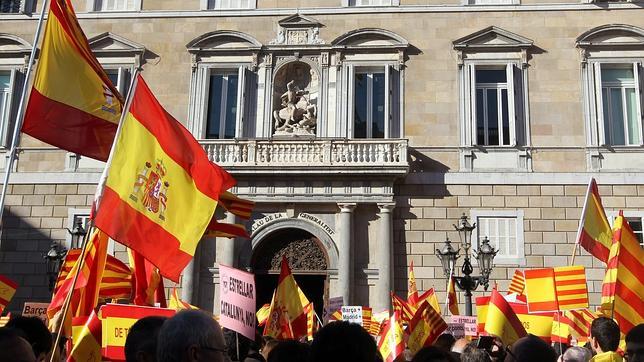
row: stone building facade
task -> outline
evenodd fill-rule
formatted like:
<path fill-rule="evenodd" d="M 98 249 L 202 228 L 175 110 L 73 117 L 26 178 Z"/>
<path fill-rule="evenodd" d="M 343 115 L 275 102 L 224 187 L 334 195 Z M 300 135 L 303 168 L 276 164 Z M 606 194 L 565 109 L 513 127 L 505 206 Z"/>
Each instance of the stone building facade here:
<path fill-rule="evenodd" d="M 491 278 L 504 291 L 515 269 L 569 264 L 587 184 L 595 176 L 609 217 L 622 208 L 641 238 L 644 213 L 643 81 L 644 25 L 640 2 L 425 0 L 323 0 L 291 1 L 257 0 L 115 1 L 74 0 L 74 7 L 92 48 L 120 90 L 126 94 L 131 73 L 138 67 L 160 102 L 199 139 L 211 159 L 230 171 L 239 182 L 233 192 L 258 203 L 248 224 L 251 240 L 204 239 L 193 264 L 184 272 L 181 287 L 185 298 L 217 313 L 218 262 L 256 272 L 260 303 L 266 302 L 276 282 L 277 261 L 287 254 L 306 293 L 320 305 L 325 298 L 343 296 L 347 304 L 388 308 L 390 289 L 406 295 L 407 266 L 413 261 L 419 289 L 436 288 L 442 301 L 447 283 L 435 251 L 447 239 L 460 240 L 452 226 L 463 213 L 477 224 L 472 240 L 488 237 L 499 251 Z M 76 218 L 86 218 L 103 165 L 22 136 L 19 157 L 11 176 L 0 249 L 0 272 L 22 285 L 10 309 L 18 310 L 26 300 L 49 299 L 43 256 L 53 241 L 70 247 L 68 231 Z M 2 138 L 6 147 L 17 105 L 41 1 L 9 1 L 0 14 L 0 75 Z M 603 265 L 583 251 L 574 260 L 586 266 L 592 305 L 598 304 Z M 124 250 L 114 243 L 109 250 L 122 258 Z M 232 215 L 219 215 L 223 220 L 236 221 Z"/>

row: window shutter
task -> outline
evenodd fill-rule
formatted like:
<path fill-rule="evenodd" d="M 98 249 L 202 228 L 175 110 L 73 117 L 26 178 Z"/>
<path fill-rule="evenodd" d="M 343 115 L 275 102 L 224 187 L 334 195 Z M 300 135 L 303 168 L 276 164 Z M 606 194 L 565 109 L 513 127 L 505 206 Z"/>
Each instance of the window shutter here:
<path fill-rule="evenodd" d="M 476 116 L 477 112 L 476 105 L 476 70 L 474 64 L 468 64 L 467 67 L 467 76 L 466 76 L 469 95 L 469 111 L 468 116 L 471 129 L 471 137 L 470 135 L 472 145 L 477 145 L 477 127 Z"/>
<path fill-rule="evenodd" d="M 347 79 L 346 83 L 347 87 L 347 138 L 353 138 L 354 121 L 355 93 L 355 71 L 353 65 L 348 65 L 346 69 Z"/>
<path fill-rule="evenodd" d="M 243 122 L 243 130 L 242 137 L 255 137 L 256 127 L 257 96 L 257 74 L 251 70 L 246 68 L 244 77 L 245 81 L 244 90 L 244 96 L 243 100 L 244 104 L 244 111 L 242 116 Z"/>
<path fill-rule="evenodd" d="M 605 128 L 603 112 L 603 99 L 602 95 L 601 72 L 601 63 L 595 62 L 597 63 L 592 63 L 592 71 L 594 91 L 595 97 L 594 96 L 595 104 L 595 117 L 597 124 L 599 145 L 603 145 L 607 144 L 607 140 L 605 138 Z"/>
<path fill-rule="evenodd" d="M 238 74 L 237 95 L 236 104 L 237 110 L 236 114 L 235 135 L 236 138 L 242 137 L 242 133 L 244 128 L 245 98 L 246 100 L 246 77 L 245 79 L 247 67 L 241 65 L 238 69 Z"/>
<path fill-rule="evenodd" d="M 24 74 L 16 68 L 11 70 L 9 108 L 6 115 L 7 119 L 1 126 L 1 138 L 2 146 L 6 147 L 10 147 L 11 145 L 13 134 L 13 130 L 17 116 L 19 106 L 20 106 L 21 91 L 24 83 Z"/>
<path fill-rule="evenodd" d="M 388 82 L 388 92 L 389 98 L 386 103 L 388 107 L 388 112 L 386 113 L 388 116 L 386 128 L 389 132 L 385 134 L 385 138 L 399 138 L 401 134 L 400 116 L 400 107 L 402 106 L 400 103 L 400 71 L 393 66 L 389 65 L 387 70 L 388 72 L 386 78 Z"/>
<path fill-rule="evenodd" d="M 635 91 L 637 97 L 639 101 L 637 104 L 637 119 L 639 120 L 640 140 L 639 144 L 641 145 L 644 144 L 644 116 L 643 112 L 644 108 L 644 96 L 643 92 L 644 88 L 644 68 L 642 62 L 637 62 L 639 63 L 634 63 Z"/>
<path fill-rule="evenodd" d="M 193 127 L 194 127 L 193 131 L 196 138 L 201 139 L 205 138 L 206 130 L 207 106 L 208 108 L 209 88 L 211 69 L 201 65 L 197 68 L 194 103 L 195 111 L 195 119 Z"/>
<path fill-rule="evenodd" d="M 514 146 L 518 145 L 522 146 L 527 144 L 526 133 L 526 119 L 524 97 L 525 99 L 526 86 L 524 83 L 523 72 L 522 68 L 516 65 L 512 65 L 513 72 L 514 110 L 515 114 L 514 133 L 512 140 Z"/>
<path fill-rule="evenodd" d="M 506 76 L 508 95 L 508 109 L 509 135 L 510 146 L 516 146 L 516 139 L 515 126 L 517 122 L 516 103 L 517 105 L 516 94 L 517 89 L 515 81 L 515 77 L 514 64 L 508 63 L 506 66 Z M 502 140 L 499 136 L 499 143 L 503 144 Z"/>

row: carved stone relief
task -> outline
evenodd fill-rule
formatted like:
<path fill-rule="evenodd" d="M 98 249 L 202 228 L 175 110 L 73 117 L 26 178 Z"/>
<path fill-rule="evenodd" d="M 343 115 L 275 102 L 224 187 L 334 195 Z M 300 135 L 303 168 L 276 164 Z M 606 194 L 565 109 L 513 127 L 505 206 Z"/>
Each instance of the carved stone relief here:
<path fill-rule="evenodd" d="M 326 270 L 328 267 L 325 253 L 320 247 L 316 238 L 312 237 L 296 240 L 286 243 L 272 243 L 261 250 L 261 253 L 256 260 L 254 264 L 254 269 L 263 271 L 274 270 L 279 270 L 282 258 L 286 257 L 292 270 Z"/>
<path fill-rule="evenodd" d="M 305 136 L 314 136 L 317 123 L 317 112 L 319 81 L 318 73 L 304 62 L 294 61 L 281 67 L 275 75 L 273 93 L 274 102 L 273 107 L 274 135 Z"/>

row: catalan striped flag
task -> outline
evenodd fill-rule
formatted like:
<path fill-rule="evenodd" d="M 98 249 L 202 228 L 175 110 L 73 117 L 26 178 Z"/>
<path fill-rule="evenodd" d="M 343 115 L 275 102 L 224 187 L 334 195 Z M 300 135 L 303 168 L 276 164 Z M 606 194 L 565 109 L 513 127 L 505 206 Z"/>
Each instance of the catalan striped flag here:
<path fill-rule="evenodd" d="M 101 362 L 102 360 L 101 350 L 102 334 L 102 323 L 95 311 L 92 311 L 84 324 L 79 330 L 73 341 L 73 347 L 68 358 L 69 362 L 83 361 L 84 362 Z"/>
<path fill-rule="evenodd" d="M 593 177 L 589 183 L 583 208 L 576 242 L 591 254 L 603 262 L 607 262 L 612 242 L 612 231 L 604 210 L 599 193 L 597 183 Z"/>
<path fill-rule="evenodd" d="M 447 329 L 447 325 L 439 313 L 434 310 L 427 302 L 423 302 L 412 319 L 408 330 L 409 332 L 409 337 L 407 343 L 408 347 L 411 351 L 414 354 L 423 347 L 428 346 L 435 342 L 435 341 L 441 333 Z"/>
<path fill-rule="evenodd" d="M 363 306 L 362 309 L 362 317 L 363 321 L 362 326 L 366 331 L 370 331 L 371 327 L 372 322 L 373 324 L 372 318 L 373 312 L 372 308 Z"/>
<path fill-rule="evenodd" d="M 419 296 L 417 286 L 413 269 L 413 260 L 412 260 L 409 267 L 408 278 L 408 292 L 407 303 L 412 306 L 416 306 L 419 302 Z"/>
<path fill-rule="evenodd" d="M 4 276 L 0 275 L 0 315 L 10 302 L 14 295 L 18 287 L 17 283 L 8 278 Z"/>
<path fill-rule="evenodd" d="M 392 302 L 392 306 L 394 313 L 399 313 L 399 318 L 402 323 L 409 323 L 413 317 L 415 313 L 416 308 L 412 307 L 404 300 L 396 295 L 392 291 L 391 294 Z"/>
<path fill-rule="evenodd" d="M 265 304 L 256 312 L 256 316 L 258 320 L 258 326 L 263 326 L 268 318 L 270 310 L 270 304 Z"/>
<path fill-rule="evenodd" d="M 498 336 L 506 345 L 514 343 L 518 339 L 527 335 L 527 332 L 519 319 L 508 303 L 499 292 L 493 289 L 490 297 L 486 314 L 486 320 L 484 330 L 491 335 Z"/>
<path fill-rule="evenodd" d="M 89 240 L 85 252 L 85 256 L 78 259 L 67 275 L 66 278 L 54 295 L 47 311 L 50 321 L 56 313 L 61 310 L 64 302 L 69 293 L 73 293 L 72 296 L 69 316 L 73 317 L 78 316 L 89 316 L 97 304 L 99 298 L 100 286 L 107 258 L 107 252 L 108 236 L 100 230 L 95 228 Z M 78 278 L 73 290 L 72 289 L 73 280 L 79 267 Z M 82 265 L 79 263 L 83 261 Z"/>
<path fill-rule="evenodd" d="M 313 336 L 316 330 L 315 309 L 314 311 L 313 303 L 308 303 L 305 307 L 304 305 L 303 311 L 306 315 L 307 332 L 306 336 L 309 341 L 313 340 Z"/>
<path fill-rule="evenodd" d="M 159 273 L 158 269 L 154 265 L 135 250 L 128 248 L 128 257 L 134 274 L 133 283 L 133 304 L 143 306 L 154 306 L 158 303 L 161 308 L 166 308 L 167 305 L 163 280 Z"/>
<path fill-rule="evenodd" d="M 332 321 L 342 321 L 343 319 L 342 315 L 341 310 L 336 310 L 329 316 L 329 320 Z"/>
<path fill-rule="evenodd" d="M 416 308 L 422 304 L 422 302 L 426 301 L 439 313 L 441 313 L 441 309 L 435 292 L 434 288 L 431 288 L 425 292 L 418 297 L 418 302 L 414 305 L 412 306 L 414 313 Z"/>
<path fill-rule="evenodd" d="M 11 313 L 9 313 L 5 316 L 0 316 L 0 328 L 6 326 L 6 325 L 9 321 L 11 318 Z"/>
<path fill-rule="evenodd" d="M 578 266 L 558 267 L 554 268 L 554 272 L 555 284 L 558 308 L 561 311 L 588 308 L 589 303 L 586 279 L 584 266 L 576 265 Z"/>
<path fill-rule="evenodd" d="M 590 332 L 590 326 L 592 322 L 598 315 L 586 308 L 587 309 L 575 310 L 570 310 L 565 312 L 565 316 L 569 322 L 570 332 L 572 336 L 579 341 L 585 341 L 588 339 Z"/>
<path fill-rule="evenodd" d="M 448 308 L 451 314 L 454 315 L 459 315 L 458 301 L 456 292 L 455 287 L 455 282 L 453 277 L 449 280 L 448 287 Z"/>
<path fill-rule="evenodd" d="M 199 308 L 186 302 L 181 299 L 176 288 L 173 288 L 172 293 L 171 291 L 170 296 L 168 304 L 168 308 L 171 309 L 178 311 L 182 310 L 199 309 Z"/>
<path fill-rule="evenodd" d="M 190 132 L 160 105 L 140 75 L 136 79 L 130 107 L 117 140 L 95 216 L 95 225 L 115 240 L 136 251 L 158 268 L 161 275 L 177 282 L 182 271 L 192 258 L 197 246 L 213 216 L 220 193 L 234 185 L 234 180 L 227 172 L 210 162 L 206 153 Z"/>
<path fill-rule="evenodd" d="M 379 336 L 378 349 L 382 356 L 384 362 L 393 362 L 399 355 L 403 353 L 405 348 L 404 335 L 400 319 L 400 315 L 395 311 L 391 317 L 390 317 L 382 328 Z"/>
<path fill-rule="evenodd" d="M 42 46 L 33 85 L 27 106 L 22 131 L 42 141 L 66 150 L 103 161 L 107 160 L 122 110 L 122 98 L 111 82 L 92 52 L 85 36 L 77 21 L 71 0 L 51 0 Z"/>
<path fill-rule="evenodd" d="M 611 311 L 623 334 L 627 334 L 632 328 L 644 322 L 644 285 L 642 281 L 644 277 L 644 252 L 631 228 L 621 213 L 614 221 L 614 236 L 607 264 L 607 268 L 602 287 L 602 309 Z"/>
<path fill-rule="evenodd" d="M 99 297 L 102 299 L 131 299 L 133 284 L 132 272 L 130 268 L 118 259 L 111 255 L 107 255 L 104 272 L 100 282 Z M 54 293 L 61 287 L 81 253 L 81 249 L 71 249 L 66 254 L 65 259 L 58 276 Z"/>
<path fill-rule="evenodd" d="M 249 219 L 255 206 L 255 202 L 249 200 L 243 199 L 232 193 L 226 190 L 220 197 L 220 203 L 223 208 L 235 215 L 245 220 Z"/>
<path fill-rule="evenodd" d="M 522 271 L 518 269 L 516 269 L 511 280 L 508 291 L 508 294 L 514 293 L 518 295 L 522 295 L 524 294 L 525 284 L 525 280 L 524 275 Z"/>

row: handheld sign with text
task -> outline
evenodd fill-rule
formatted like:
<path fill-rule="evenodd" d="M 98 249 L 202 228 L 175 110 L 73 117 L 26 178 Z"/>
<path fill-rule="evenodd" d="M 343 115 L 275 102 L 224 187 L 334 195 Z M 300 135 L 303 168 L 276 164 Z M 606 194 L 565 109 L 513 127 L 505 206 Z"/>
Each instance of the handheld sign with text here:
<path fill-rule="evenodd" d="M 347 322 L 352 323 L 358 324 L 362 326 L 363 324 L 363 310 L 362 306 L 342 306 L 341 309 L 342 316 L 342 320 Z"/>
<path fill-rule="evenodd" d="M 256 317 L 255 313 L 256 303 L 255 284 L 254 275 L 234 268 L 219 264 L 220 280 L 220 317 L 219 321 L 221 326 L 237 332 L 252 340 L 255 340 L 255 329 Z"/>
<path fill-rule="evenodd" d="M 335 312 L 339 310 L 342 306 L 344 304 L 342 295 L 338 297 L 332 297 L 328 299 L 328 302 L 324 309 L 323 314 L 323 322 L 326 324 L 329 320 L 330 316 Z"/>
<path fill-rule="evenodd" d="M 25 302 L 23 307 L 22 316 L 33 316 L 37 317 L 43 321 L 43 322 L 47 323 L 47 309 L 50 303 Z"/>
<path fill-rule="evenodd" d="M 130 327 L 138 320 L 144 317 L 151 316 L 161 316 L 171 318 L 176 312 L 175 310 L 131 305 L 107 304 L 101 307 L 99 311 L 99 317 L 102 322 L 102 352 L 103 356 L 111 360 L 121 361 L 125 360 L 124 346 Z"/>
<path fill-rule="evenodd" d="M 450 324 L 463 324 L 464 336 L 478 336 L 477 327 L 477 318 L 474 316 L 467 316 L 455 315 L 450 317 Z"/>

